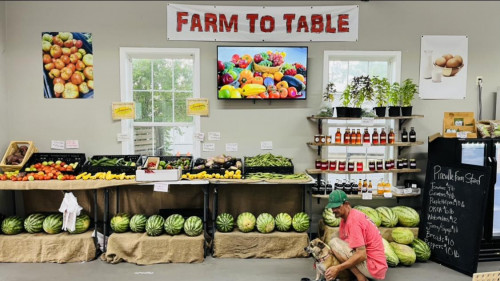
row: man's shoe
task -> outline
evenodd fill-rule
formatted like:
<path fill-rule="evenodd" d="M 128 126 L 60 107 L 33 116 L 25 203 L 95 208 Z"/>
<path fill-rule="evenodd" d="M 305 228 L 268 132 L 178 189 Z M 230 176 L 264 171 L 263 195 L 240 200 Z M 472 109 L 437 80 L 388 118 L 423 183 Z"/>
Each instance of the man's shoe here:
<path fill-rule="evenodd" d="M 301 281 L 312 281 L 310 279 L 305 277 L 306 278 L 301 278 Z"/>

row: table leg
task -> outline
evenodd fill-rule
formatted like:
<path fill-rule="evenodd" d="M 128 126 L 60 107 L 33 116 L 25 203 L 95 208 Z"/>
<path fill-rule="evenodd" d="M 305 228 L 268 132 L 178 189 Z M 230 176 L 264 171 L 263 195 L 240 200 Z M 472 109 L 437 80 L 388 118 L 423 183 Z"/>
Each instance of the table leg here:
<path fill-rule="evenodd" d="M 110 189 L 106 188 L 104 190 L 104 204 L 105 204 L 104 209 L 103 228 L 104 236 L 104 240 L 103 247 L 105 253 L 107 249 L 107 244 L 108 228 L 109 208 L 109 190 Z"/>
<path fill-rule="evenodd" d="M 201 186 L 204 194 L 203 216 L 203 224 L 204 230 L 207 234 L 208 236 L 208 215 L 209 195 L 209 188 L 207 184 Z M 206 257 L 208 250 L 207 244 L 205 242 L 204 247 L 204 257 Z"/>
<path fill-rule="evenodd" d="M 216 227 L 216 220 L 218 212 L 218 185 L 216 184 L 213 185 L 214 191 L 213 205 L 212 222 L 212 255 L 213 253 L 213 245 L 215 237 Z"/>
<path fill-rule="evenodd" d="M 93 209 L 94 207 L 94 213 L 93 217 L 94 221 L 94 241 L 96 248 L 96 255 L 98 255 L 99 251 L 98 237 L 97 232 L 98 211 L 97 193 L 97 189 L 95 189 L 93 190 L 94 200 L 94 204 Z"/>

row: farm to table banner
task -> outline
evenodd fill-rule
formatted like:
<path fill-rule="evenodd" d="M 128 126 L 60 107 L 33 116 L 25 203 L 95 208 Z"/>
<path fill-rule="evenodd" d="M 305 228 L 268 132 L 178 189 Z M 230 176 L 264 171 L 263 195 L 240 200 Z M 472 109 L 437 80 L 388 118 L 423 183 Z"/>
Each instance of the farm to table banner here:
<path fill-rule="evenodd" d="M 280 42 L 291 41 L 295 42 L 326 41 L 358 41 L 359 5 L 348 6 L 228 6 L 167 4 L 167 40 L 223 41 Z"/>

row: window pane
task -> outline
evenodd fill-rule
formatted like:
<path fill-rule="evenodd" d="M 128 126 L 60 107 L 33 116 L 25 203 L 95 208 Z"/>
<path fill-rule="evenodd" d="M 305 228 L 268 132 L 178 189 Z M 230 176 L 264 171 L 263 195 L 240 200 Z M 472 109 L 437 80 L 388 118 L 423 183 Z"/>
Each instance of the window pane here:
<path fill-rule="evenodd" d="M 173 114 L 172 97 L 172 93 L 168 92 L 156 92 L 153 94 L 154 98 L 154 122 L 173 122 Z"/>
<path fill-rule="evenodd" d="M 179 60 L 175 60 L 174 67 L 174 73 L 175 89 L 178 90 L 192 90 L 193 78 L 193 60 L 183 59 L 177 59 Z"/>
<path fill-rule="evenodd" d="M 175 155 L 178 153 L 182 154 L 193 153 L 194 141 L 194 127 L 156 127 L 159 137 L 157 141 L 157 155 Z"/>
<path fill-rule="evenodd" d="M 147 90 L 151 89 L 151 62 L 150 60 L 142 59 L 133 59 L 132 61 L 133 73 L 133 90 Z"/>
<path fill-rule="evenodd" d="M 176 93 L 175 96 L 175 122 L 190 122 L 194 121 L 192 116 L 187 116 L 187 110 L 186 99 L 192 97 L 192 93 Z"/>
<path fill-rule="evenodd" d="M 154 74 L 153 72 L 154 90 L 172 90 L 172 78 L 173 60 L 169 59 L 164 59 L 162 60 L 155 60 L 153 63 L 153 68 Z"/>
<path fill-rule="evenodd" d="M 136 154 L 149 155 L 155 155 L 153 149 L 154 140 L 153 129 L 152 127 L 134 127 L 134 153 Z"/>
<path fill-rule="evenodd" d="M 370 77 L 378 76 L 380 78 L 387 78 L 388 74 L 388 63 L 384 61 L 374 61 L 369 63 L 369 73 Z"/>
<path fill-rule="evenodd" d="M 134 99 L 136 110 L 136 116 L 135 121 L 138 122 L 151 122 L 152 120 L 152 109 L 151 92 L 145 91 L 147 92 L 134 92 Z"/>
<path fill-rule="evenodd" d="M 349 81 L 350 81 L 355 77 L 363 75 L 368 75 L 368 61 L 350 61 L 349 64 L 349 75 L 348 73 Z"/>
<path fill-rule="evenodd" d="M 329 81 L 335 83 L 336 87 L 338 91 L 343 91 L 347 85 L 348 67 L 348 62 L 346 61 L 330 61 L 329 64 Z"/>

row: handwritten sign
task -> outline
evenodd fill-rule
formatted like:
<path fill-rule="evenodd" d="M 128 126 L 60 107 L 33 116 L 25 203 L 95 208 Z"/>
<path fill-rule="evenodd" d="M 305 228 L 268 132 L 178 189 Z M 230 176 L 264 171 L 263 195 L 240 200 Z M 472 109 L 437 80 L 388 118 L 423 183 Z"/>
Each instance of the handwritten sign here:
<path fill-rule="evenodd" d="M 133 102 L 113 102 L 112 105 L 112 120 L 130 119 L 134 119 L 135 117 L 135 103 Z"/>
<path fill-rule="evenodd" d="M 226 146 L 226 151 L 229 152 L 234 152 L 238 151 L 238 143 L 226 143 L 225 148 Z"/>
<path fill-rule="evenodd" d="M 215 143 L 203 143 L 202 150 L 205 152 L 210 152 L 215 151 Z"/>
<path fill-rule="evenodd" d="M 56 140 L 52 140 L 51 143 L 51 149 L 58 150 L 64 150 L 65 148 L 65 141 Z"/>
<path fill-rule="evenodd" d="M 191 99 L 187 99 L 187 115 L 193 115 L 208 116 L 209 114 L 209 103 L 208 99 L 204 98 L 189 98 Z"/>
<path fill-rule="evenodd" d="M 420 224 L 419 237 L 427 243 L 431 249 L 432 254 L 431 259 L 451 268 L 471 276 L 476 272 L 486 204 L 486 193 L 490 183 L 491 168 L 470 165 L 454 164 L 443 165 L 436 162 L 429 162 L 424 190 L 422 221 Z"/>
<path fill-rule="evenodd" d="M 208 140 L 211 141 L 219 141 L 221 139 L 221 135 L 220 132 L 208 132 Z"/>
<path fill-rule="evenodd" d="M 69 149 L 78 149 L 79 147 L 79 141 L 77 140 L 66 140 L 66 148 Z"/>
<path fill-rule="evenodd" d="M 273 146 L 272 141 L 261 141 L 261 150 L 272 150 L 273 148 Z"/>

